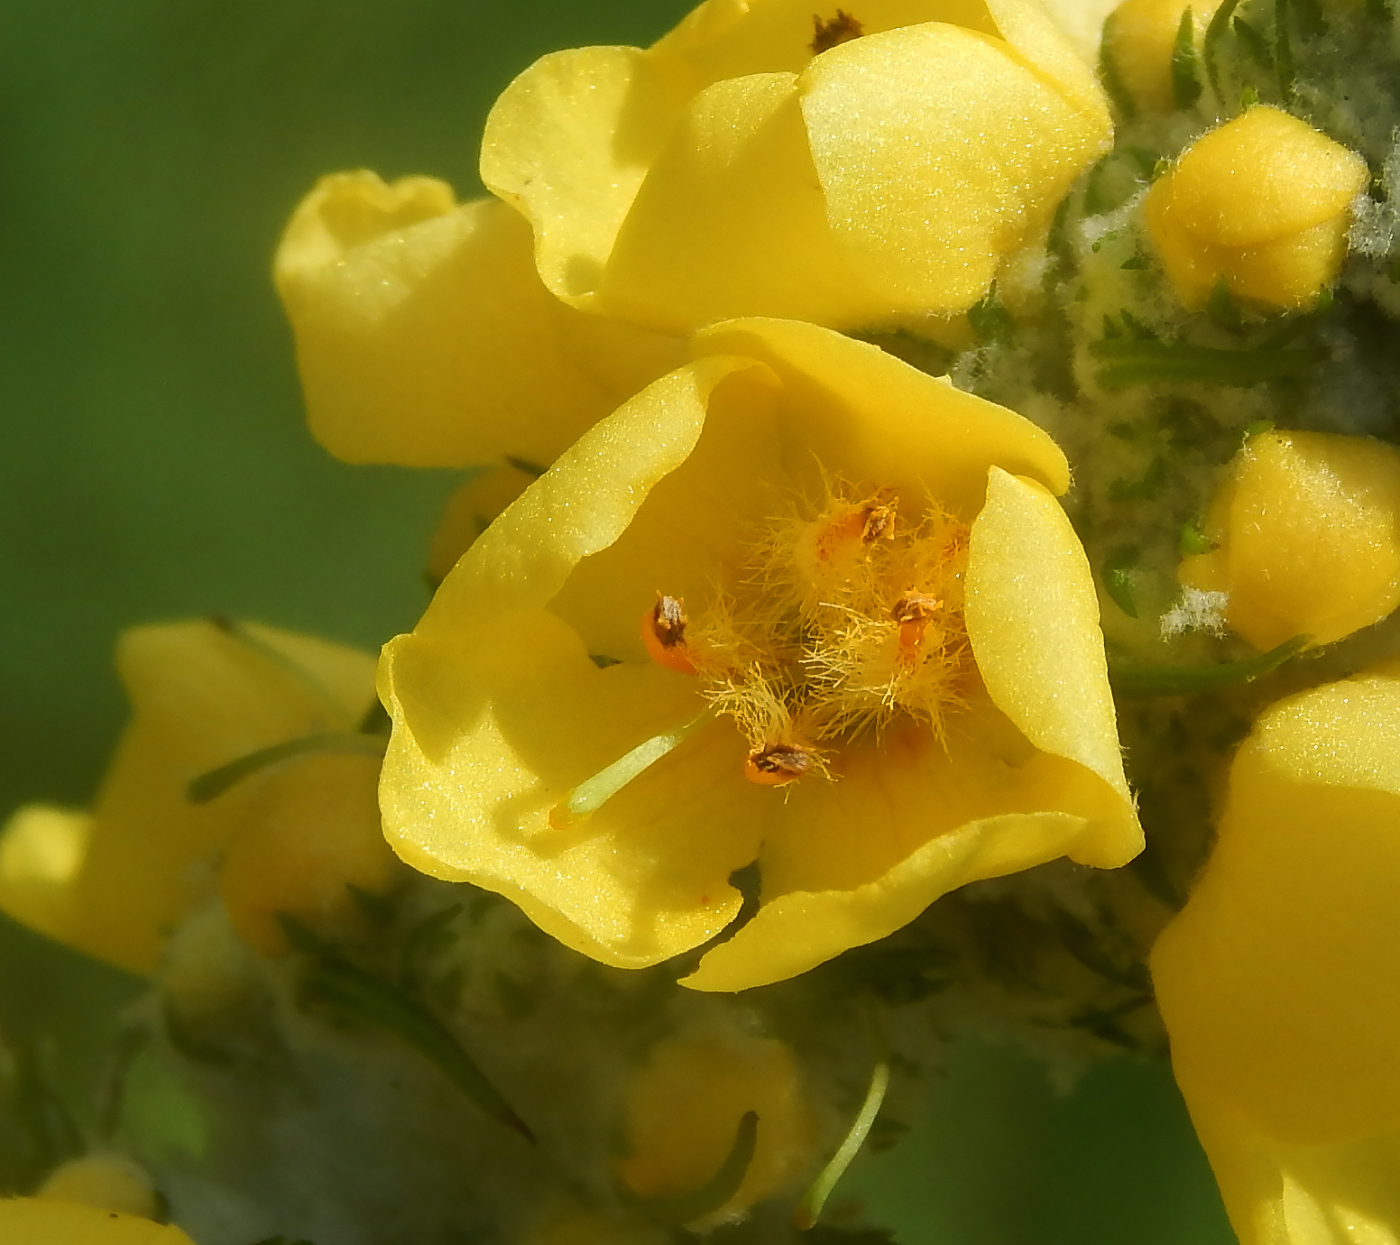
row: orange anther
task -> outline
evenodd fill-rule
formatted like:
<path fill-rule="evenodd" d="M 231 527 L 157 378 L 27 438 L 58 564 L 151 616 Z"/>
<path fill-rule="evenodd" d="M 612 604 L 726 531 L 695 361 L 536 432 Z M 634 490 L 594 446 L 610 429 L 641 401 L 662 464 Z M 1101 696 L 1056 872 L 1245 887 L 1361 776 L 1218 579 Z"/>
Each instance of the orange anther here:
<path fill-rule="evenodd" d="M 751 752 L 745 762 L 745 776 L 751 781 L 761 785 L 780 786 L 797 780 L 813 769 L 817 762 L 812 753 L 799 745 L 776 743 Z"/>
<path fill-rule="evenodd" d="M 693 675 L 696 671 L 686 639 L 687 617 L 684 611 L 682 599 L 658 593 L 656 604 L 644 613 L 641 628 L 641 637 L 648 653 L 658 664 L 675 671 Z"/>
<path fill-rule="evenodd" d="M 912 667 L 922 644 L 926 628 L 931 618 L 943 608 L 942 600 L 911 590 L 901 596 L 891 609 L 890 618 L 899 624 L 899 649 L 901 662 L 907 667 Z"/>

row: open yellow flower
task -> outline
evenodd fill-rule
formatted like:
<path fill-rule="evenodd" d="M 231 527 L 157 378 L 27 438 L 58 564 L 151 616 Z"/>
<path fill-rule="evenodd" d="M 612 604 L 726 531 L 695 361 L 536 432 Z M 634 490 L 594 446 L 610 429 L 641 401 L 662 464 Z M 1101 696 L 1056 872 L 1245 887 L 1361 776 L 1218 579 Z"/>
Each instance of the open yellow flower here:
<path fill-rule="evenodd" d="M 273 271 L 292 329 L 312 433 L 330 452 L 345 460 L 433 467 L 464 467 L 511 455 L 546 464 L 593 422 L 681 360 L 678 342 L 578 312 L 550 296 L 533 269 L 530 231 L 518 215 L 492 198 L 458 204 L 449 185 L 428 177 L 408 177 L 387 185 L 373 173 L 361 171 L 325 176 L 295 211 L 279 246 Z"/>
<path fill-rule="evenodd" d="M 166 934 L 195 901 L 212 889 L 212 879 L 199 877 L 201 862 L 210 862 L 257 810 L 259 783 L 241 783 L 207 804 L 190 801 L 187 786 L 197 776 L 264 748 L 320 732 L 353 731 L 373 700 L 373 660 L 366 654 L 316 639 L 252 624 L 225 625 L 198 621 L 133 628 L 122 636 L 117 647 L 117 667 L 134 711 L 90 814 L 39 807 L 19 810 L 0 839 L 0 909 L 50 936 L 130 971 L 149 974 L 156 966 Z"/>
<path fill-rule="evenodd" d="M 1292 309 L 1309 304 L 1335 278 L 1345 255 L 1351 202 L 1366 186 L 1369 176 L 1364 159 L 1301 120 L 1270 106 L 1256 106 L 1197 140 L 1150 189 L 1143 208 L 1147 231 L 1170 283 L 1187 309 L 1201 309 L 1220 280 L 1239 298 L 1271 309 Z"/>
<path fill-rule="evenodd" d="M 708 0 L 652 48 L 590 47 L 548 54 L 515 80 L 498 101 L 487 122 L 480 169 L 487 187 L 523 212 L 534 227 L 537 265 L 546 286 L 568 303 L 671 333 L 739 315 L 784 316 L 843 329 L 963 311 L 984 294 L 1000 263 L 1043 229 L 1074 178 L 1108 146 L 1111 130 L 1107 107 L 1093 76 L 1037 0 L 869 0 L 813 17 L 811 0 Z"/>
<path fill-rule="evenodd" d="M 1087 865 L 1120 866 L 1142 841 L 1121 765 L 1092 577 L 1075 535 L 1053 496 L 1069 484 L 1064 455 L 1028 420 L 925 375 L 873 347 L 800 322 L 754 320 L 719 325 L 696 336 L 693 362 L 661 379 L 585 435 L 477 540 L 447 578 L 414 633 L 390 642 L 381 663 L 381 692 L 395 722 L 380 789 L 387 836 L 416 869 L 502 892 L 560 941 L 611 965 L 640 968 L 702 945 L 732 922 L 742 903 L 729 874 L 757 860 L 763 879 L 758 914 L 706 957 L 687 985 L 726 991 L 783 979 L 902 926 L 947 890 L 1066 855 Z"/>
<path fill-rule="evenodd" d="M 1286 699 L 1262 715 L 1234 763 L 1216 848 L 1188 903 L 1163 933 L 1151 955 L 1155 989 L 1170 1036 L 1174 1069 L 1242 1245 L 1387 1245 L 1400 1240 L 1400 908 L 1394 899 L 1400 862 L 1400 670 L 1395 665 Z"/>
<path fill-rule="evenodd" d="M 1257 648 L 1268 649 L 1303 634 L 1317 644 L 1330 644 L 1389 615 L 1400 602 L 1400 450 L 1369 438 L 1305 432 L 1265 432 L 1251 438 L 1236 456 L 1205 517 L 1204 533 L 1218 548 L 1184 559 L 1178 572 L 1183 583 L 1196 590 L 1228 593 L 1225 616 L 1231 627 Z"/>

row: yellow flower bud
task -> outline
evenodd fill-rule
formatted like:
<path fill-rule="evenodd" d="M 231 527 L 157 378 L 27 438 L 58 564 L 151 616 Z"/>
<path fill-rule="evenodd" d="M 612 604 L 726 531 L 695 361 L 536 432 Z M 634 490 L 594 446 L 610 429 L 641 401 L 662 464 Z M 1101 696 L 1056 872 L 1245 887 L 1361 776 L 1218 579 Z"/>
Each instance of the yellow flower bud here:
<path fill-rule="evenodd" d="M 47 1177 L 36 1196 L 43 1199 L 71 1203 L 154 1220 L 160 1213 L 159 1202 L 149 1177 L 137 1164 L 121 1155 L 93 1153 L 65 1162 Z"/>
<path fill-rule="evenodd" d="M 353 886 L 372 895 L 384 892 L 395 879 L 398 863 L 383 837 L 377 799 L 378 757 L 328 751 L 287 761 L 260 784 L 242 824 L 229 844 L 219 871 L 219 889 L 232 924 L 247 943 L 266 956 L 282 955 L 290 948 L 277 914 L 295 917 L 315 932 L 332 938 L 352 936 L 361 929 L 365 916 L 348 888 Z"/>
<path fill-rule="evenodd" d="M 1351 202 L 1369 181 L 1365 160 L 1298 119 L 1272 107 L 1258 106 L 1200 138 L 1150 190 L 1143 209 L 1147 230 L 1168 279 L 1187 309 L 1200 309 L 1221 279 L 1238 298 L 1270 308 L 1291 309 L 1307 305 L 1335 278 L 1345 254 Z"/>
<path fill-rule="evenodd" d="M 488 117 L 480 167 L 487 187 L 525 214 L 535 229 L 538 270 L 546 286 L 567 302 L 661 331 L 678 332 L 739 315 L 783 316 L 844 328 L 964 311 L 982 295 L 1002 262 L 1043 230 L 1075 177 L 1107 147 L 1111 129 L 1103 94 L 1065 36 L 1035 0 L 873 0 L 851 5 L 838 36 L 813 38 L 813 9 L 808 0 L 772 0 L 744 5 L 708 0 L 651 49 L 595 46 L 547 55 L 508 86 Z"/>
<path fill-rule="evenodd" d="M 1384 618 L 1400 604 L 1400 451 L 1372 439 L 1310 432 L 1264 433 L 1253 437 L 1235 457 L 1205 519 L 1204 534 L 1219 548 L 1182 560 L 1180 580 L 1190 588 L 1229 594 L 1224 616 L 1232 628 L 1258 649 L 1267 650 L 1297 635 L 1308 635 L 1315 644 L 1329 644 Z"/>
<path fill-rule="evenodd" d="M 1211 17 L 1219 6 L 1220 0 L 1124 0 L 1111 13 L 1104 27 L 1106 50 L 1119 80 L 1136 102 L 1150 110 L 1164 112 L 1173 110 L 1177 103 L 1172 81 L 1172 59 L 1184 13 L 1190 8 L 1193 38 L 1197 42 L 1202 38 Z"/>
<path fill-rule="evenodd" d="M 324 731 L 353 731 L 373 701 L 373 658 L 342 646 L 261 626 L 197 621 L 135 628 L 120 637 L 117 666 L 134 711 L 97 797 L 90 826 L 74 819 L 76 815 L 25 810 L 10 822 L 0 849 L 0 904 L 14 917 L 95 956 L 137 973 L 152 972 L 169 929 L 208 891 L 197 866 L 213 858 L 243 823 L 257 783 L 241 783 L 207 804 L 191 801 L 187 785 L 198 776 L 263 748 Z"/>
<path fill-rule="evenodd" d="M 1066 855 L 1082 863 L 1115 868 L 1139 851 L 1142 841 L 1123 773 L 1092 576 L 1076 535 L 1054 497 L 1069 484 L 1066 459 L 1045 433 L 1020 416 L 921 373 L 875 347 L 805 323 L 756 319 L 713 326 L 693 339 L 694 357 L 594 427 L 479 537 L 446 578 L 414 633 L 389 642 L 381 664 L 381 688 L 395 723 L 380 785 L 386 836 L 403 859 L 426 873 L 499 891 L 565 944 L 616 967 L 645 967 L 704 944 L 734 919 L 742 900 L 729 875 L 756 860 L 763 882 L 758 914 L 705 957 L 686 985 L 725 992 L 783 979 L 900 928 L 946 891 Z"/>
<path fill-rule="evenodd" d="M 1394 898 L 1400 858 L 1400 686 L 1394 667 L 1286 699 L 1263 714 L 1234 762 L 1216 848 L 1186 906 L 1162 934 L 1150 958 L 1156 994 L 1170 1037 L 1174 1070 L 1242 1245 L 1349 1245 L 1353 1242 L 1393 1243 L 1400 1232 L 1400 907 Z"/>
<path fill-rule="evenodd" d="M 362 171 L 325 177 L 297 208 L 279 245 L 273 273 L 292 326 L 312 433 L 334 454 L 350 462 L 390 462 L 413 466 L 471 466 L 512 454 L 546 463 L 591 423 L 680 360 L 680 346 L 665 338 L 581 314 L 553 299 L 534 272 L 529 229 L 516 214 L 492 199 L 459 204 L 445 182 L 412 176 L 387 185 L 371 172 Z"/>
<path fill-rule="evenodd" d="M 36 1198 L 0 1199 L 0 1240 L 21 1245 L 193 1245 L 189 1237 L 176 1226 L 157 1224 L 148 1219 L 94 1207 Z"/>
<path fill-rule="evenodd" d="M 658 1045 L 631 1085 L 627 1097 L 626 1155 L 616 1163 L 619 1180 L 633 1195 L 644 1199 L 680 1197 L 700 1190 L 716 1175 L 732 1149 L 743 1116 L 750 1111 L 759 1116 L 754 1153 L 741 1183 L 731 1199 L 699 1221 L 705 1228 L 736 1217 L 753 1205 L 783 1190 L 807 1171 L 814 1155 L 815 1124 L 803 1099 L 798 1070 L 790 1048 L 776 1040 L 736 1034 L 673 1038 Z"/>

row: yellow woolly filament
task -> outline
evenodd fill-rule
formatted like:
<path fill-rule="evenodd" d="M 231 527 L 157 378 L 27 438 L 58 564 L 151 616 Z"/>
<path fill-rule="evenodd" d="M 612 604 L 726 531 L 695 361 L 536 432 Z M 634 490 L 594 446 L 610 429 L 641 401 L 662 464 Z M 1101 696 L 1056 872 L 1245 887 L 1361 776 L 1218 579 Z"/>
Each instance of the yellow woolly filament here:
<path fill-rule="evenodd" d="M 730 717 L 751 748 L 745 770 L 754 782 L 780 786 L 814 773 L 832 779 L 832 748 L 881 731 L 900 717 L 921 722 L 942 740 L 949 714 L 964 706 L 976 677 L 963 619 L 963 582 L 967 553 L 967 527 L 933 505 L 914 522 L 900 513 L 900 499 L 893 489 L 855 490 L 826 479 L 820 506 L 770 521 L 752 542 L 741 582 L 716 593 L 712 603 L 688 616 L 689 651 L 703 694 L 716 714 Z"/>

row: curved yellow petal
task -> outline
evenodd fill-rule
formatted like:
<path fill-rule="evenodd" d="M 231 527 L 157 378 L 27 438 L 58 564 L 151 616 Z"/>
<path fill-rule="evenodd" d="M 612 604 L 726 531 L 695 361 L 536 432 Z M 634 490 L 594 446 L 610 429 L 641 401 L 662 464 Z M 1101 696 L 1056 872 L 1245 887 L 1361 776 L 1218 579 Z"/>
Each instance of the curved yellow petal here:
<path fill-rule="evenodd" d="M 1087 133 L 1097 134 L 1105 150 L 1113 134 L 1107 98 L 1092 68 L 1097 58 L 1101 21 L 1092 24 L 1088 47 L 1076 46 L 1072 28 L 1083 29 L 1086 12 L 1102 2 L 1097 0 L 1043 4 L 1038 0 L 987 0 L 987 7 L 997 34 L 1040 73 L 1048 77 L 1081 114 L 1081 124 Z M 1065 14 L 1072 9 L 1079 9 L 1074 22 L 1066 19 Z"/>
<path fill-rule="evenodd" d="M 718 81 L 697 94 L 648 173 L 619 232 L 601 284 L 602 305 L 610 314 L 673 332 L 741 315 L 779 316 L 845 326 L 890 319 L 896 306 L 875 294 L 839 246 L 828 223 L 826 202 L 813 165 L 793 74 L 771 73 Z"/>
<path fill-rule="evenodd" d="M 1400 679 L 1374 674 L 1311 690 L 1281 702 L 1263 714 L 1235 760 L 1216 848 L 1186 906 L 1159 938 L 1151 959 L 1156 994 L 1170 1035 L 1174 1067 L 1242 1245 L 1350 1245 L 1356 1241 L 1393 1242 L 1400 1233 L 1400 999 L 1400 927 L 1392 884 L 1400 871 L 1400 763 L 1393 743 L 1400 731 Z"/>
<path fill-rule="evenodd" d="M 986 740 L 961 737 L 955 720 L 947 748 L 921 731 L 883 740 L 881 748 L 850 748 L 835 758 L 835 783 L 796 787 L 760 856 L 763 890 L 760 911 L 730 939 L 710 951 L 683 985 L 703 991 L 737 991 L 794 976 L 851 948 L 878 940 L 908 923 L 939 897 L 969 882 L 1009 874 L 1093 846 L 1100 821 L 1110 814 L 1099 783 L 1079 767 L 1033 751 L 1011 731 L 999 748 L 989 750 Z"/>
<path fill-rule="evenodd" d="M 665 377 L 589 432 L 492 525 L 448 577 L 415 632 L 386 646 L 380 680 L 395 723 L 380 792 L 389 843 L 413 866 L 441 877 L 464 878 L 512 897 L 547 933 L 603 961 L 633 968 L 667 958 L 716 934 L 738 909 L 739 896 L 727 882 L 729 873 L 754 858 L 769 806 L 739 777 L 744 745 L 730 730 L 705 729 L 638 775 L 597 810 L 576 820 L 558 814 L 573 789 L 650 739 L 691 720 L 704 708 L 693 680 L 646 662 L 597 667 L 588 657 L 632 655 L 591 648 L 589 613 L 621 616 L 629 633 L 600 636 L 639 649 L 638 624 L 657 587 L 646 565 L 669 566 L 668 549 L 611 548 L 648 528 L 632 519 L 649 507 L 664 518 L 651 529 L 669 532 L 668 510 L 691 504 L 667 478 L 696 451 L 713 391 L 736 373 L 756 370 L 749 360 L 708 359 Z M 706 533 L 701 530 L 676 561 L 691 578 L 703 573 Z M 600 566 L 589 592 L 574 590 L 581 616 L 570 619 L 569 602 L 554 600 L 570 579 L 583 581 Z M 707 451 L 718 462 L 728 442 Z"/>
<path fill-rule="evenodd" d="M 350 462 L 387 462 L 413 466 L 466 466 L 510 454 L 547 463 L 585 428 L 676 362 L 679 347 L 663 338 L 573 311 L 549 295 L 533 267 L 529 225 L 505 205 L 492 199 L 458 205 L 446 184 L 426 178 L 405 178 L 388 186 L 372 173 L 362 171 L 324 177 L 294 214 L 277 253 L 274 274 L 295 334 L 298 360 L 312 432 L 329 451 Z"/>
<path fill-rule="evenodd" d="M 1039 751 L 1077 763 L 1104 783 L 1103 812 L 1093 831 L 1080 835 L 1069 855 L 1078 862 L 1103 867 L 1121 866 L 1140 852 L 1144 843 L 1124 774 L 1100 628 L 1098 597 L 1086 556 L 1062 508 L 1040 487 L 995 467 L 990 471 L 986 505 L 972 525 L 967 575 L 966 623 L 979 672 L 993 702 Z"/>
<path fill-rule="evenodd" d="M 487 116 L 479 169 L 485 186 L 524 214 L 535 231 L 537 267 L 544 283 L 556 296 L 582 308 L 592 303 L 619 228 L 644 177 L 698 83 L 631 47 L 590 47 L 551 53 L 533 64 L 507 87 Z"/>
<path fill-rule="evenodd" d="M 143 1218 L 88 1206 L 36 1198 L 0 1199 L 0 1239 L 24 1245 L 193 1245 L 188 1236 L 176 1226 L 159 1224 Z"/>
<path fill-rule="evenodd" d="M 1001 40 L 948 25 L 928 23 L 842 44 L 813 62 L 801 77 L 802 110 L 831 225 L 850 262 L 866 283 L 896 307 L 951 312 L 965 310 L 984 294 L 1002 259 L 1047 225 L 1056 205 L 1080 172 L 1106 148 L 1112 133 L 1105 114 L 1091 113 Z"/>
<path fill-rule="evenodd" d="M 74 906 L 73 885 L 81 872 L 93 831 L 93 819 L 89 813 L 31 804 L 16 811 L 0 833 L 0 911 L 31 929 L 62 942 L 71 943 L 76 935 L 77 916 Z"/>
<path fill-rule="evenodd" d="M 244 815 L 257 784 L 240 784 L 207 804 L 193 804 L 186 795 L 187 784 L 198 775 L 262 748 L 317 732 L 353 729 L 373 700 L 373 659 L 353 649 L 250 624 L 233 630 L 203 621 L 136 628 L 122 635 L 116 660 L 134 712 L 97 797 L 91 838 L 74 885 L 70 944 L 135 973 L 152 971 L 169 928 L 202 892 L 195 866 L 227 841 Z"/>
<path fill-rule="evenodd" d="M 1069 486 L 1069 468 L 1062 451 L 1045 432 L 1022 416 L 913 369 L 878 348 L 809 324 L 771 319 L 750 319 L 718 324 L 695 335 L 691 348 L 697 357 L 738 353 L 761 361 L 783 380 L 781 401 L 790 414 L 802 446 L 785 464 L 789 471 L 809 470 L 813 459 L 859 480 L 918 484 L 950 510 L 968 520 L 981 509 L 985 496 L 987 463 L 995 463 L 1010 472 L 1032 476 L 1058 494 Z"/>

